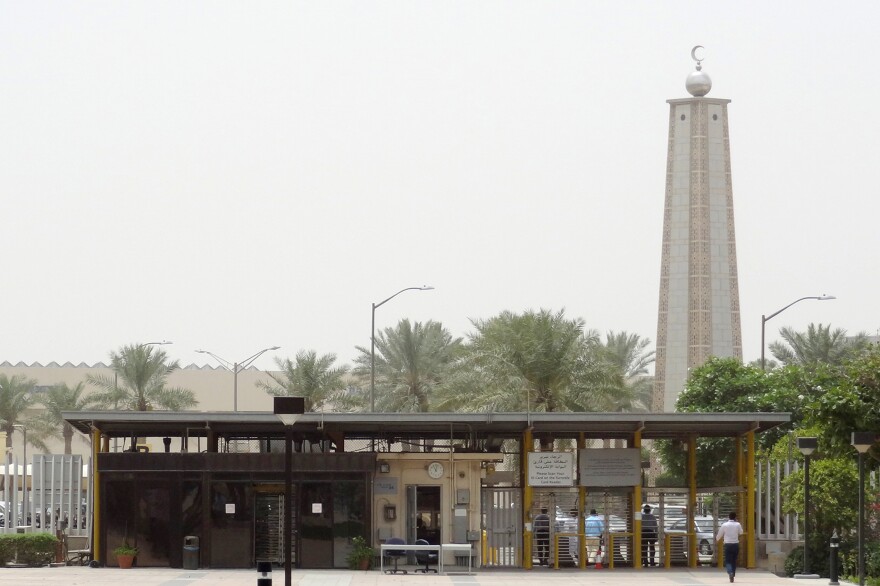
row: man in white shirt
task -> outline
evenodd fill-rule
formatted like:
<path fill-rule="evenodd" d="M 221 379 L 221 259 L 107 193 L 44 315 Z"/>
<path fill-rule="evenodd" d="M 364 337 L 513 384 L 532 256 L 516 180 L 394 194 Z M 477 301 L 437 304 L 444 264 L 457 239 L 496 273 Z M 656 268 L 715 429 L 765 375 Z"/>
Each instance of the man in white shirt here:
<path fill-rule="evenodd" d="M 734 582 L 736 566 L 739 550 L 739 539 L 743 532 L 742 526 L 737 520 L 736 512 L 730 512 L 729 516 L 729 520 L 721 525 L 717 534 L 716 541 L 723 542 L 724 561 L 725 567 L 729 576 L 729 581 Z"/>

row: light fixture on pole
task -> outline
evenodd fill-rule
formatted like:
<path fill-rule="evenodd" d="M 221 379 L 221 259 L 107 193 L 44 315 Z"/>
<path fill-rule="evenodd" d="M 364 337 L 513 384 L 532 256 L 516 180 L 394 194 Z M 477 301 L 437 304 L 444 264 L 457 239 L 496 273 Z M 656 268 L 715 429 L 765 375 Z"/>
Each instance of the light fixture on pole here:
<path fill-rule="evenodd" d="M 292 512 L 293 507 L 292 488 L 292 454 L 293 426 L 296 421 L 304 412 L 304 397 L 274 397 L 273 413 L 281 420 L 285 427 L 285 495 L 284 518 L 284 544 L 285 586 L 292 586 L 292 572 L 291 549 L 293 545 L 292 540 Z"/>
<path fill-rule="evenodd" d="M 767 321 L 799 302 L 805 300 L 817 300 L 821 301 L 828 300 L 833 300 L 837 298 L 832 295 L 823 295 L 819 296 L 808 296 L 800 298 L 792 302 L 768 316 L 762 315 L 761 330 L 761 357 L 760 361 L 762 370 L 766 370 L 765 365 L 765 325 Z"/>
<path fill-rule="evenodd" d="M 819 575 L 809 573 L 809 541 L 810 499 L 810 482 L 809 478 L 810 464 L 810 457 L 814 453 L 818 446 L 818 439 L 814 437 L 799 437 L 797 440 L 797 446 L 799 450 L 804 456 L 804 526 L 803 573 L 795 576 L 802 578 L 819 578 Z"/>
<path fill-rule="evenodd" d="M 423 286 L 419 287 L 410 287 L 404 288 L 378 303 L 372 303 L 371 336 L 371 368 L 370 372 L 371 376 L 370 383 L 370 413 L 375 412 L 375 313 L 376 309 L 403 292 L 410 290 L 418 290 L 422 291 L 433 290 L 434 286 Z"/>
<path fill-rule="evenodd" d="M 223 368 L 232 372 L 234 376 L 234 399 L 233 408 L 234 412 L 237 412 L 237 383 L 238 373 L 246 369 L 258 358 L 267 351 L 272 351 L 280 349 L 280 345 L 267 348 L 264 348 L 251 356 L 239 362 L 230 362 L 217 355 L 212 352 L 201 349 L 194 350 L 198 353 L 207 354 L 217 360 Z"/>
<path fill-rule="evenodd" d="M 872 447 L 875 437 L 873 432 L 851 432 L 851 444 L 858 452 L 858 472 L 859 476 L 858 513 L 858 560 L 859 586 L 864 586 L 865 582 L 864 557 L 864 519 L 865 515 L 864 506 L 865 479 L 864 476 L 864 454 Z"/>

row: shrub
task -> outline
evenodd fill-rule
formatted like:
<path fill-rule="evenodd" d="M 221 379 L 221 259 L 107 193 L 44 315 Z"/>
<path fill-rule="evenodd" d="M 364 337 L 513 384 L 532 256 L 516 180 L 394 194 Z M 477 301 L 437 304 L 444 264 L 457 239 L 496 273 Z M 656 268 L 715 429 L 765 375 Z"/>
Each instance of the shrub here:
<path fill-rule="evenodd" d="M 18 534 L 0 535 L 0 563 L 4 564 L 13 561 L 31 566 L 39 566 L 46 565 L 54 561 L 58 541 L 56 537 L 48 533 L 34 533 L 32 534 Z"/>

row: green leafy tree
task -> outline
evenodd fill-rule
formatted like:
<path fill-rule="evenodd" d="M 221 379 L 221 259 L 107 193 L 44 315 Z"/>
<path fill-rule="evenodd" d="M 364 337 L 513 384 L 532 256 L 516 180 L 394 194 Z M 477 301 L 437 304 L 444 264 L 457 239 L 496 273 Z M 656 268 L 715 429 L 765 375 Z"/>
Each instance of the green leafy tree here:
<path fill-rule="evenodd" d="M 828 453 L 836 455 L 847 456 L 854 452 L 850 444 L 851 431 L 875 431 L 880 439 L 880 345 L 872 344 L 859 356 L 846 362 L 838 369 L 827 369 L 823 371 L 826 377 L 817 385 L 821 391 L 810 396 L 807 405 L 807 416 L 810 423 L 821 428 L 822 439 Z M 876 442 L 868 455 L 880 461 L 880 446 Z"/>
<path fill-rule="evenodd" d="M 838 328 L 831 331 L 831 325 L 824 326 L 820 324 L 809 324 L 806 332 L 799 332 L 789 327 L 780 328 L 780 335 L 785 342 L 774 342 L 769 345 L 772 354 L 784 365 L 815 366 L 819 364 L 839 365 L 856 356 L 870 345 L 866 333 L 862 332 L 848 338 L 846 330 Z"/>
<path fill-rule="evenodd" d="M 375 400 L 377 410 L 381 412 L 426 412 L 430 410 L 432 397 L 448 375 L 461 346 L 461 339 L 453 337 L 439 322 L 429 321 L 424 324 L 403 319 L 395 327 L 383 329 L 375 338 Z M 354 372 L 367 387 L 370 379 L 371 357 L 370 348 L 358 347 L 360 354 L 357 358 Z"/>
<path fill-rule="evenodd" d="M 722 358 L 712 357 L 701 366 L 693 370 L 676 404 L 677 412 L 769 412 L 792 411 L 795 424 L 802 419 L 802 395 L 816 393 L 812 379 L 801 369 L 796 367 L 765 373 L 759 367 L 744 365 L 736 358 Z M 701 438 L 697 443 L 697 481 L 701 486 L 714 486 L 728 484 L 733 480 L 733 440 L 729 438 Z M 684 477 L 687 455 L 672 442 L 658 442 L 658 448 L 667 470 L 674 476 Z M 775 428 L 756 437 L 756 448 L 768 449 L 790 430 L 792 425 Z"/>
<path fill-rule="evenodd" d="M 97 404 L 118 407 L 129 410 L 144 411 L 156 409 L 181 410 L 195 406 L 197 402 L 192 391 L 178 387 L 170 388 L 165 385 L 170 373 L 179 368 L 179 361 L 169 361 L 165 352 L 152 346 L 141 344 L 124 346 L 117 352 L 110 352 L 111 366 L 115 376 L 111 377 L 104 375 L 89 375 L 86 380 L 101 390 L 93 396 Z"/>
<path fill-rule="evenodd" d="M 7 451 L 13 447 L 13 437 L 16 425 L 29 425 L 25 416 L 26 410 L 32 406 L 35 401 L 33 391 L 37 382 L 22 375 L 16 375 L 9 377 L 4 374 L 0 374 L 0 429 L 6 433 L 6 445 Z"/>
<path fill-rule="evenodd" d="M 72 454 L 72 441 L 75 434 L 74 428 L 62 418 L 62 411 L 80 411 L 95 406 L 94 399 L 87 393 L 84 381 L 79 383 L 72 387 L 65 383 L 55 384 L 39 399 L 45 408 L 44 412 L 37 416 L 33 426 L 35 434 L 42 440 L 51 437 L 59 437 L 64 443 L 64 454 Z"/>
<path fill-rule="evenodd" d="M 294 362 L 289 358 L 276 358 L 275 361 L 280 373 L 269 373 L 272 383 L 260 381 L 256 385 L 272 396 L 296 396 L 305 398 L 305 411 L 320 411 L 327 407 L 337 408 L 347 404 L 345 377 L 349 370 L 347 366 L 333 367 L 337 356 L 331 353 L 319 356 L 314 350 L 297 352 Z"/>

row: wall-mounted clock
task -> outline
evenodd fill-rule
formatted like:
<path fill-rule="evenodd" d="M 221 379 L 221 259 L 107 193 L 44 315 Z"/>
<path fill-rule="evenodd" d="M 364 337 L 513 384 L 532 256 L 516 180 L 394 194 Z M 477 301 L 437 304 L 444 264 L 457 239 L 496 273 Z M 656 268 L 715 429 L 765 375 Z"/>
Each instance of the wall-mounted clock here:
<path fill-rule="evenodd" d="M 444 467 L 442 463 L 436 461 L 429 464 L 427 470 L 429 476 L 433 479 L 438 479 L 442 477 L 444 473 Z"/>

